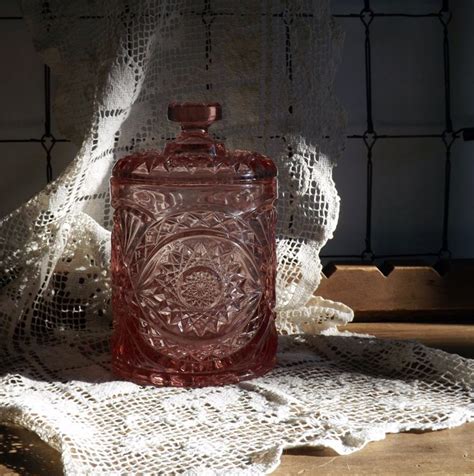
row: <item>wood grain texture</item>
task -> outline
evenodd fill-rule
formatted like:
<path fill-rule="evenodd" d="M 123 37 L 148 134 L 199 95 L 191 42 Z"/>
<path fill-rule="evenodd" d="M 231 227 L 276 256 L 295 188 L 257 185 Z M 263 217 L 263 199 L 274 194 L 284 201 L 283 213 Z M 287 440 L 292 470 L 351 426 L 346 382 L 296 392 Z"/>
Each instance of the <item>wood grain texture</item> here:
<path fill-rule="evenodd" d="M 414 324 L 400 323 L 352 323 L 343 328 L 344 329 L 353 332 L 373 335 L 382 339 L 400 339 L 415 340 L 422 343 L 427 346 L 444 350 L 445 352 L 455 353 L 468 358 L 474 358 L 474 325 L 456 324 L 441 324 L 419 323 Z"/>
<path fill-rule="evenodd" d="M 414 262 L 388 262 L 378 267 L 372 264 L 330 264 L 325 267 L 325 274 L 316 294 L 332 300 L 343 302 L 355 310 L 356 321 L 412 320 L 429 317 L 447 321 L 453 318 L 474 321 L 474 261 L 454 261 L 449 264 L 444 263 L 434 267 Z"/>
<path fill-rule="evenodd" d="M 338 456 L 326 450 L 306 449 L 293 449 L 285 452 L 280 466 L 274 474 L 278 476 L 290 475 L 369 474 L 474 474 L 474 422 L 455 429 L 422 433 L 410 433 L 390 435 L 383 441 L 371 443 L 362 450 L 347 456 Z M 58 476 L 62 474 L 60 454 L 44 443 L 34 434 L 21 428 L 0 426 L 0 475 L 21 475 Z M 417 340 L 429 346 L 440 348 L 466 356 L 474 357 L 474 326 L 458 324 L 354 323 L 346 327 L 349 331 L 372 334 L 380 338 Z"/>
<path fill-rule="evenodd" d="M 273 474 L 277 476 L 316 475 L 364 474 L 383 475 L 396 474 L 400 475 L 423 474 L 453 475 L 458 474 L 474 474 L 474 422 L 458 428 L 434 432 L 418 433 L 407 433 L 390 435 L 384 440 L 368 444 L 363 450 L 346 456 L 339 456 L 328 451 L 318 450 L 291 450 L 286 452 L 281 464 Z"/>

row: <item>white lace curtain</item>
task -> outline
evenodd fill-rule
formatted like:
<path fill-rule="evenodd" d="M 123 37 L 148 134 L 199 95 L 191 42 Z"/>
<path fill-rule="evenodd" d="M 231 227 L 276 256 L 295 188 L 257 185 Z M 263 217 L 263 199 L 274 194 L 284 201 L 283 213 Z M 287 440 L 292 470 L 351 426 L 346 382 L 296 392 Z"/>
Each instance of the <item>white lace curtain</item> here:
<path fill-rule="evenodd" d="M 75 160 L 56 181 L 0 223 L 0 256 L 4 281 L 0 303 L 7 343 L 68 338 L 80 330 L 83 336 L 109 333 L 109 232 L 112 214 L 107 183 L 113 162 L 133 149 L 160 148 L 175 134 L 175 126 L 166 122 L 166 108 L 170 100 L 218 100 L 224 105 L 224 118 L 213 130 L 231 146 L 261 151 L 275 158 L 279 169 L 278 279 L 277 294 L 282 326 L 292 326 L 288 319 L 323 323 L 329 318 L 343 323 L 351 318 L 351 311 L 344 306 L 312 298 L 320 279 L 319 251 L 334 232 L 339 210 L 339 199 L 332 178 L 332 167 L 342 150 L 343 115 L 333 93 L 333 80 L 343 37 L 331 20 L 327 1 L 258 2 L 196 1 L 23 1 L 23 8 L 37 49 L 52 70 L 58 84 L 54 107 L 62 132 L 81 148 Z"/>

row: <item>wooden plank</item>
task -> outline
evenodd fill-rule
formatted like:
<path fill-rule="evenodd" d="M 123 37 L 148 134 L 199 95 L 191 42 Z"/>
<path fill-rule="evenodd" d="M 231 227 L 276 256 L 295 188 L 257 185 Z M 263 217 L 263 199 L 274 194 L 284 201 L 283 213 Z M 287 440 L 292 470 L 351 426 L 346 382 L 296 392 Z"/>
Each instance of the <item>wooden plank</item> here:
<path fill-rule="evenodd" d="M 371 443 L 361 451 L 347 456 L 337 456 L 326 450 L 306 449 L 295 449 L 285 452 L 281 465 L 274 474 L 278 476 L 289 475 L 350 474 L 474 474 L 474 422 L 455 429 L 423 433 L 410 433 L 390 435 L 383 441 Z M 33 474 L 40 476 L 58 476 L 62 473 L 59 453 L 44 443 L 34 434 L 21 428 L 0 426 L 0 476 Z M 444 349 L 469 357 L 474 357 L 474 326 L 470 325 L 411 323 L 352 323 L 345 328 L 350 331 L 371 334 L 381 338 L 418 340 L 426 345 Z"/>
<path fill-rule="evenodd" d="M 325 267 L 325 275 L 316 293 L 322 297 L 343 302 L 355 310 L 355 321 L 399 320 L 431 317 L 443 319 L 460 319 L 470 321 L 474 321 L 474 261 L 453 261 L 449 266 L 445 265 L 438 268 L 418 263 L 386 263 L 379 268 L 372 264 L 361 263 L 351 264 L 331 264 Z"/>
<path fill-rule="evenodd" d="M 454 429 L 422 433 L 406 433 L 390 435 L 384 440 L 368 444 L 363 450 L 346 456 L 339 456 L 327 450 L 305 449 L 295 449 L 286 452 L 282 459 L 282 463 L 273 474 L 277 476 L 297 476 L 353 474 L 389 475 L 433 474 L 446 475 L 465 474 L 474 474 L 474 422 Z"/>
<path fill-rule="evenodd" d="M 410 324 L 398 322 L 396 323 L 360 323 L 351 323 L 342 329 L 353 332 L 373 335 L 381 339 L 400 339 L 415 340 L 422 343 L 427 346 L 437 348 L 451 353 L 455 353 L 468 358 L 474 358 L 474 325 L 458 324 L 438 324 L 422 323 Z"/>

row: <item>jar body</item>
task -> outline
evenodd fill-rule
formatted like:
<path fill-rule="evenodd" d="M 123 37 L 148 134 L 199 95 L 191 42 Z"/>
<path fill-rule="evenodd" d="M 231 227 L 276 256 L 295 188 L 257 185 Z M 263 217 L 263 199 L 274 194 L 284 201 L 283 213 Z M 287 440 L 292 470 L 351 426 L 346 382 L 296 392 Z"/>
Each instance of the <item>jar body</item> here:
<path fill-rule="evenodd" d="M 112 342 L 112 367 L 118 375 L 142 384 L 185 386 L 200 386 L 233 383 L 263 374 L 275 365 L 277 338 L 274 320 L 276 259 L 275 242 L 275 223 L 276 173 L 253 174 L 250 178 L 243 177 L 233 157 L 175 156 L 171 159 L 155 154 L 130 156 L 117 163 L 111 182 L 112 204 L 115 210 L 112 238 L 112 271 L 114 330 Z M 268 170 L 268 163 L 259 164 L 260 157 L 246 157 L 247 169 Z M 143 170 L 142 174 L 124 172 Z M 189 174 L 183 173 L 183 163 Z"/>

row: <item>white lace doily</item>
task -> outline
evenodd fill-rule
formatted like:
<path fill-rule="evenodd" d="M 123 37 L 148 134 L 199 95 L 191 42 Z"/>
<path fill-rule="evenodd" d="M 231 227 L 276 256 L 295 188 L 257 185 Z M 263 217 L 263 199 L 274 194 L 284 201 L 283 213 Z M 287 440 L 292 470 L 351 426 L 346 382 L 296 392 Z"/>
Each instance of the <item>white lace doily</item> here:
<path fill-rule="evenodd" d="M 418 345 L 342 336 L 282 337 L 278 367 L 266 377 L 236 386 L 195 390 L 145 388 L 112 379 L 109 373 L 110 299 L 109 275 L 111 210 L 107 184 L 113 162 L 133 149 L 160 148 L 177 131 L 164 121 L 169 100 L 209 100 L 222 102 L 225 116 L 214 132 L 230 146 L 257 150 L 273 157 L 279 168 L 278 279 L 278 323 L 281 334 L 334 332 L 334 326 L 351 321 L 353 312 L 344 305 L 312 296 L 320 280 L 319 250 L 332 235 L 337 223 L 339 200 L 332 178 L 332 167 L 342 151 L 343 114 L 333 95 L 333 82 L 343 36 L 330 17 L 329 0 L 232 1 L 228 0 L 67 0 L 23 0 L 22 4 L 37 49 L 51 67 L 58 84 L 55 106 L 62 132 L 80 146 L 79 153 L 67 170 L 41 193 L 0 222 L 0 350 L 1 354 L 0 419 L 28 427 L 62 453 L 66 475 L 197 473 L 253 474 L 269 471 L 277 465 L 283 448 L 301 445 L 323 445 L 346 454 L 387 433 L 411 428 L 434 429 L 457 425 L 469 419 L 472 411 L 472 362 Z"/>
<path fill-rule="evenodd" d="M 22 358 L 12 358 L 3 364 L 12 373 L 3 379 L 0 389 L 2 420 L 20 424 L 31 429 L 61 452 L 65 471 L 67 475 L 134 474 L 259 474 L 271 471 L 278 465 L 283 449 L 298 446 L 325 446 L 343 455 L 361 449 L 367 442 L 383 439 L 385 434 L 413 429 L 422 430 L 448 428 L 472 419 L 474 412 L 474 362 L 411 342 L 386 341 L 352 336 L 289 336 L 281 338 L 277 368 L 267 376 L 238 385 L 192 389 L 142 387 L 131 383 L 114 381 L 107 369 L 108 355 L 80 345 L 31 351 Z"/>

